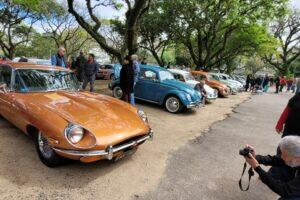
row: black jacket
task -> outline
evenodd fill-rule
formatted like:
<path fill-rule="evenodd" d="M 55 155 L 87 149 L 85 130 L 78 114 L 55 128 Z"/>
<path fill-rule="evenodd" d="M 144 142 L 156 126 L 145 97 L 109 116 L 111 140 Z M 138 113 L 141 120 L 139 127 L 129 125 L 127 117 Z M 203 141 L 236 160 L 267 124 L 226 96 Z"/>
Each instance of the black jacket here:
<path fill-rule="evenodd" d="M 133 65 L 129 64 L 125 64 L 127 65 L 123 65 L 121 70 L 120 73 L 120 86 L 123 92 L 128 93 L 126 94 L 131 93 L 133 92 L 134 80 L 134 72 Z"/>
<path fill-rule="evenodd" d="M 285 198 L 295 197 L 299 197 L 300 199 L 300 169 L 298 168 L 289 168 L 291 171 L 291 173 L 295 174 L 295 178 L 291 180 L 288 182 L 284 182 L 277 180 L 272 177 L 260 167 L 258 167 L 254 170 L 260 175 L 261 181 L 267 185 L 272 191 Z M 286 166 L 286 165 L 282 159 L 277 156 L 265 156 L 257 155 L 256 158 L 259 163 L 268 166 Z"/>

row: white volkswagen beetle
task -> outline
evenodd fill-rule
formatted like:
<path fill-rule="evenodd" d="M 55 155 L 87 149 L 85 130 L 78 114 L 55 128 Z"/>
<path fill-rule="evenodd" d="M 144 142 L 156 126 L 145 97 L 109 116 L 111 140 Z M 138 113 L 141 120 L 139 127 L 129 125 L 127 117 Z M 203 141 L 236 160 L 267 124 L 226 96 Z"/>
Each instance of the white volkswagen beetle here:
<path fill-rule="evenodd" d="M 191 73 L 190 72 L 178 69 L 169 69 L 170 72 L 174 75 L 175 79 L 179 80 L 180 81 L 184 82 L 191 87 L 196 88 L 196 85 L 200 84 L 200 82 L 195 80 Z M 212 88 L 206 84 L 204 84 L 204 88 L 207 94 L 207 99 L 205 99 L 209 102 L 216 99 L 218 96 L 218 91 Z"/>

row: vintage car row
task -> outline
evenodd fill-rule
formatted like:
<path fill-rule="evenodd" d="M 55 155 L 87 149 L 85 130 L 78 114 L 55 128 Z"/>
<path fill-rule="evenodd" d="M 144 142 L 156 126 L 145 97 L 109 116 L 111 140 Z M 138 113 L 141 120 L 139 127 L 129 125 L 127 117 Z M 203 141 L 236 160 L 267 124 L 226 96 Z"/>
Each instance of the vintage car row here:
<path fill-rule="evenodd" d="M 217 90 L 218 92 L 218 96 L 223 97 L 228 97 L 228 96 L 230 93 L 230 89 L 223 83 L 217 80 L 215 80 L 211 74 L 207 72 L 201 71 L 192 71 L 191 73 L 195 78 L 198 81 L 205 80 L 206 84 L 212 88 Z"/>
<path fill-rule="evenodd" d="M 201 83 L 200 82 L 195 80 L 191 73 L 183 70 L 175 69 L 169 69 L 170 72 L 172 72 L 175 78 L 176 79 L 180 81 L 184 82 L 191 87 L 197 90 L 199 90 L 198 89 L 197 85 Z M 217 90 L 212 88 L 206 84 L 204 84 L 204 90 L 206 91 L 207 95 L 205 99 L 203 99 L 205 104 L 205 102 L 211 102 L 217 98 L 218 96 L 218 92 Z"/>
<path fill-rule="evenodd" d="M 201 100 L 202 98 L 200 92 L 195 90 L 188 85 L 180 81 L 176 80 L 171 72 L 166 69 L 161 67 L 155 66 L 142 65 L 140 73 L 139 80 L 134 88 L 135 98 L 163 106 L 171 113 L 177 113 L 181 111 L 186 108 L 195 108 L 200 106 L 202 102 Z M 119 99 L 122 97 L 122 92 L 119 79 L 118 79 L 109 84 L 109 89 L 113 90 L 113 96 Z"/>
<path fill-rule="evenodd" d="M 67 159 L 77 160 L 88 163 L 103 159 L 117 160 L 127 155 L 133 154 L 141 144 L 153 137 L 153 133 L 148 123 L 147 117 L 144 112 L 124 102 L 111 97 L 89 92 L 79 92 L 77 79 L 72 71 L 60 67 L 44 66 L 25 63 L 8 63 L 0 63 L 0 114 L 9 121 L 25 133 L 33 138 L 35 142 L 37 152 L 40 159 L 44 164 L 50 167 L 54 167 L 63 163 Z"/>

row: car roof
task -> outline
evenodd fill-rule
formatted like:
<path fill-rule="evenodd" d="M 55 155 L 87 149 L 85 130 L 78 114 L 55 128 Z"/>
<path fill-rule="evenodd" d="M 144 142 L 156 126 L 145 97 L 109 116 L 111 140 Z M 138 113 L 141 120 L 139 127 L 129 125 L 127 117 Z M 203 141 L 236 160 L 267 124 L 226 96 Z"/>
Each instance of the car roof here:
<path fill-rule="evenodd" d="M 204 71 L 198 70 L 194 70 L 196 71 L 192 71 L 192 73 L 197 74 L 201 74 L 204 75 L 209 73 Z"/>
<path fill-rule="evenodd" d="M 178 69 L 169 69 L 169 71 L 171 71 L 173 73 L 182 74 L 180 75 L 185 74 L 189 74 L 189 72 L 187 71 L 182 70 Z"/>
<path fill-rule="evenodd" d="M 70 71 L 69 69 L 57 66 L 42 65 L 36 64 L 25 62 L 2 62 L 4 63 L 0 63 L 1 64 L 10 66 L 13 69 L 38 69 L 49 70 L 66 71 Z"/>
<path fill-rule="evenodd" d="M 145 69 L 149 69 L 159 71 L 168 71 L 168 70 L 162 67 L 158 66 L 145 65 L 141 65 L 140 64 L 141 68 Z"/>

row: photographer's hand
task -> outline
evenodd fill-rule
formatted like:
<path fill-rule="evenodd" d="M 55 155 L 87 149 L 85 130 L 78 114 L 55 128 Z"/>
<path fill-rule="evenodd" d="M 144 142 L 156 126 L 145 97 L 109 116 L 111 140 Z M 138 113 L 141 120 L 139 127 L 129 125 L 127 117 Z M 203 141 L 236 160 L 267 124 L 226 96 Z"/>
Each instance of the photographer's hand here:
<path fill-rule="evenodd" d="M 256 152 L 254 148 L 255 147 L 253 147 L 248 144 L 247 143 L 245 147 L 250 149 L 251 151 L 252 156 L 255 158 L 256 156 Z"/>
<path fill-rule="evenodd" d="M 254 158 L 252 154 L 249 154 L 249 157 L 245 157 L 247 163 L 254 169 L 258 167 L 259 167 L 259 165 L 258 161 Z"/>

